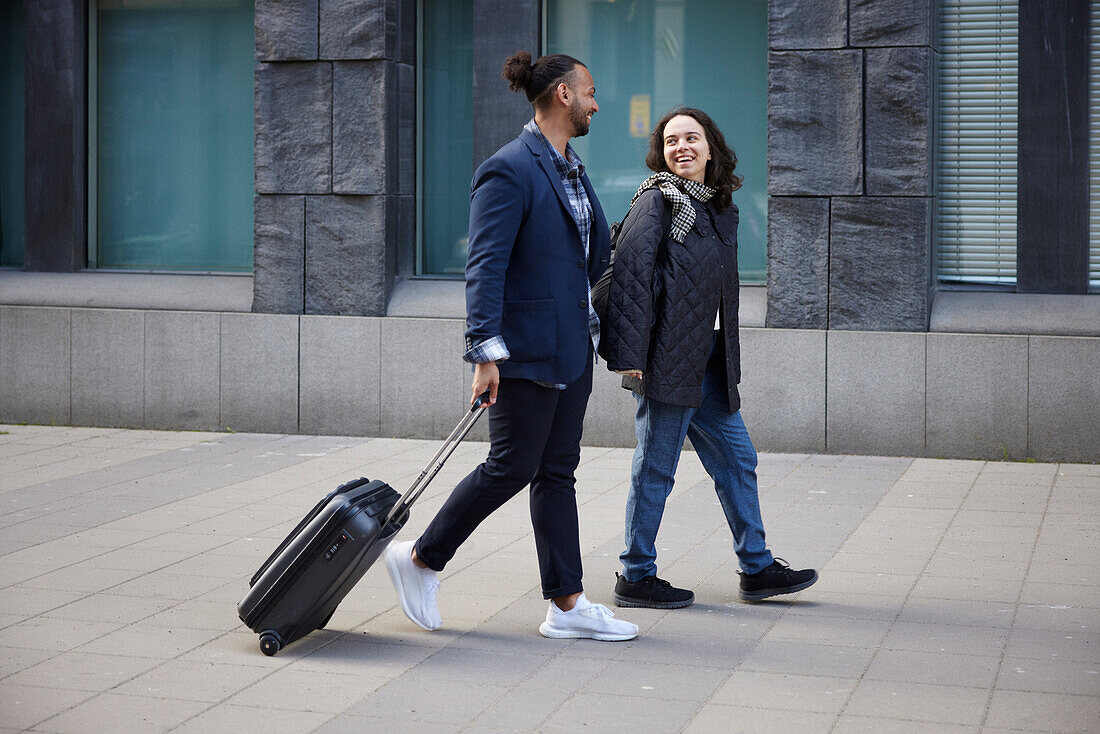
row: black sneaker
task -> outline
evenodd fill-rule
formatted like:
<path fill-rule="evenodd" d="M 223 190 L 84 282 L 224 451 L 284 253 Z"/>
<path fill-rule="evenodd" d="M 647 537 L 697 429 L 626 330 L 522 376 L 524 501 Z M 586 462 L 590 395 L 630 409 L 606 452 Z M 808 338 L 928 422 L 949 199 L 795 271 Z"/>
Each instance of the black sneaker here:
<path fill-rule="evenodd" d="M 613 598 L 616 605 L 620 607 L 638 607 L 662 609 L 671 609 L 687 607 L 693 603 L 694 595 L 691 590 L 676 588 L 667 581 L 652 575 L 646 577 L 637 582 L 629 582 L 617 572 L 617 580 L 615 585 Z"/>
<path fill-rule="evenodd" d="M 740 571 L 740 597 L 742 601 L 757 601 L 773 596 L 798 592 L 814 584 L 818 579 L 818 574 L 814 569 L 793 570 L 785 560 L 776 558 L 770 566 L 755 574 L 747 574 Z"/>

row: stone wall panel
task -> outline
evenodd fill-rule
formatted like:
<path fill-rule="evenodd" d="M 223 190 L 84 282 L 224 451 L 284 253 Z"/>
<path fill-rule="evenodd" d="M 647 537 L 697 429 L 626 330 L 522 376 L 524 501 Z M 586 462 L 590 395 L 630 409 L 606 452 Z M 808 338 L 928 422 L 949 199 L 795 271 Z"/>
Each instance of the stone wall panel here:
<path fill-rule="evenodd" d="M 307 194 L 329 192 L 331 188 L 332 132 L 332 67 L 328 64 L 297 62 L 257 64 L 256 75 L 255 145 L 255 180 L 257 193 Z"/>
<path fill-rule="evenodd" d="M 394 0 L 320 0 L 319 46 L 321 58 L 337 60 L 362 60 L 388 58 L 387 49 L 394 47 L 397 28 Z"/>
<path fill-rule="evenodd" d="M 848 26 L 848 0 L 769 0 L 768 5 L 768 49 L 818 49 L 841 48 L 847 46 Z"/>
<path fill-rule="evenodd" d="M 869 49 L 866 53 L 866 185 L 868 195 L 905 195 L 928 196 L 932 194 L 931 160 L 932 154 L 931 113 L 932 74 L 931 51 L 927 48 L 892 48 L 888 49 Z"/>
<path fill-rule="evenodd" d="M 258 0 L 255 4 L 255 47 L 256 59 L 260 61 L 295 60 L 310 60 L 318 58 L 318 0 Z"/>
<path fill-rule="evenodd" d="M 305 314 L 320 314 L 372 316 L 384 315 L 387 298 L 387 259 L 386 252 L 387 222 L 385 196 L 325 196 L 306 198 L 305 296 Z"/>
<path fill-rule="evenodd" d="M 340 194 L 385 194 L 394 175 L 387 164 L 391 149 L 395 146 L 386 105 L 377 104 L 377 100 L 389 98 L 395 71 L 392 63 L 384 61 L 347 61 L 333 63 L 333 192 Z"/>
<path fill-rule="evenodd" d="M 852 46 L 863 47 L 906 46 L 929 46 L 934 42 L 933 21 L 933 0 L 850 0 L 850 42 Z"/>
<path fill-rule="evenodd" d="M 254 291 L 252 311 L 260 313 L 301 313 L 303 308 L 304 243 L 305 235 L 305 201 L 303 196 L 260 195 L 255 198 L 254 211 L 254 262 L 253 269 Z"/>
<path fill-rule="evenodd" d="M 860 51 L 841 50 L 837 51 L 797 51 L 769 53 L 768 96 L 768 137 L 769 193 L 791 195 L 857 195 L 863 193 L 863 59 Z"/>
<path fill-rule="evenodd" d="M 769 199 L 768 220 L 768 306 L 766 322 L 769 327 L 823 329 L 828 326 L 829 199 L 822 197 L 773 197 Z"/>
<path fill-rule="evenodd" d="M 832 201 L 831 218 L 829 320 L 829 329 L 900 331 L 927 331 L 929 315 L 929 290 L 931 203 L 930 198 L 840 197 Z"/>

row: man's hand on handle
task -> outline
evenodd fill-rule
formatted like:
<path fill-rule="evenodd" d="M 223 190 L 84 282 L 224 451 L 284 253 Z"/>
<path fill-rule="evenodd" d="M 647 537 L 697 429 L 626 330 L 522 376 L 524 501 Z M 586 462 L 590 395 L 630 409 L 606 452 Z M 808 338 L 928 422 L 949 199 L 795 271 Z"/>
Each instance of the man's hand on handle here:
<path fill-rule="evenodd" d="M 487 391 L 489 392 L 489 399 L 488 403 L 491 407 L 495 403 L 500 379 L 498 366 L 493 362 L 475 364 L 472 386 L 472 395 L 470 400 L 471 406 L 477 398 Z"/>

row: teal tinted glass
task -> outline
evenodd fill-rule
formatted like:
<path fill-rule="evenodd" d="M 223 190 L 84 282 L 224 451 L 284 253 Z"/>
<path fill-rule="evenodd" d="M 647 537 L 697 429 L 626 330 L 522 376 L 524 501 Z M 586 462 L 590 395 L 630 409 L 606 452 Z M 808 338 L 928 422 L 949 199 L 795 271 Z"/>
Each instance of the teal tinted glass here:
<path fill-rule="evenodd" d="M 767 1 L 759 0 L 625 0 L 619 1 L 547 0 L 546 53 L 566 53 L 586 63 L 594 76 L 600 108 L 586 137 L 571 141 L 585 164 L 609 221 L 622 220 L 637 186 L 650 172 L 643 163 L 652 126 L 672 107 L 683 105 L 700 108 L 713 118 L 738 157 L 737 173 L 744 178 L 743 187 L 732 196 L 740 211 L 739 240 L 739 268 L 743 283 L 766 281 L 767 173 Z"/>
<path fill-rule="evenodd" d="M 254 15 L 252 0 L 100 0 L 96 14 L 94 111 L 92 118 L 94 162 L 90 183 L 95 196 L 94 226 L 89 249 L 90 267 L 195 271 L 248 271 L 252 268 Z"/>
<path fill-rule="evenodd" d="M 22 266 L 24 257 L 24 111 L 25 105 L 24 20 L 22 1 L 4 0 L 0 4 L 0 266 Z"/>
<path fill-rule="evenodd" d="M 469 192 L 472 170 L 473 0 L 427 0 L 421 4 L 420 123 L 420 249 L 417 272 L 427 275 L 463 275 L 466 258 L 469 215 Z"/>

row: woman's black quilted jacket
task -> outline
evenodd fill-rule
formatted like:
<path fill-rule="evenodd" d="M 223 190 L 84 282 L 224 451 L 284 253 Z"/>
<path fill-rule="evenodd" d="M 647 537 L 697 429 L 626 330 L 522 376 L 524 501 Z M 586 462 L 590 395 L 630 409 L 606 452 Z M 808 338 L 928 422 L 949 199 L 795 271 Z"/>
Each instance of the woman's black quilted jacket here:
<path fill-rule="evenodd" d="M 658 401 L 692 408 L 701 405 L 703 376 L 713 342 L 715 316 L 721 306 L 730 413 L 739 410 L 740 401 L 736 386 L 741 379 L 737 322 L 738 307 L 737 240 L 738 209 L 734 204 L 719 214 L 712 202 L 705 205 L 692 200 L 696 213 L 695 223 L 681 244 L 664 235 L 661 224 L 661 207 L 671 207 L 657 188 L 643 192 L 624 221 L 618 237 L 606 318 L 601 326 L 600 352 L 610 370 L 640 369 L 644 379 L 624 377 L 622 386 Z"/>

